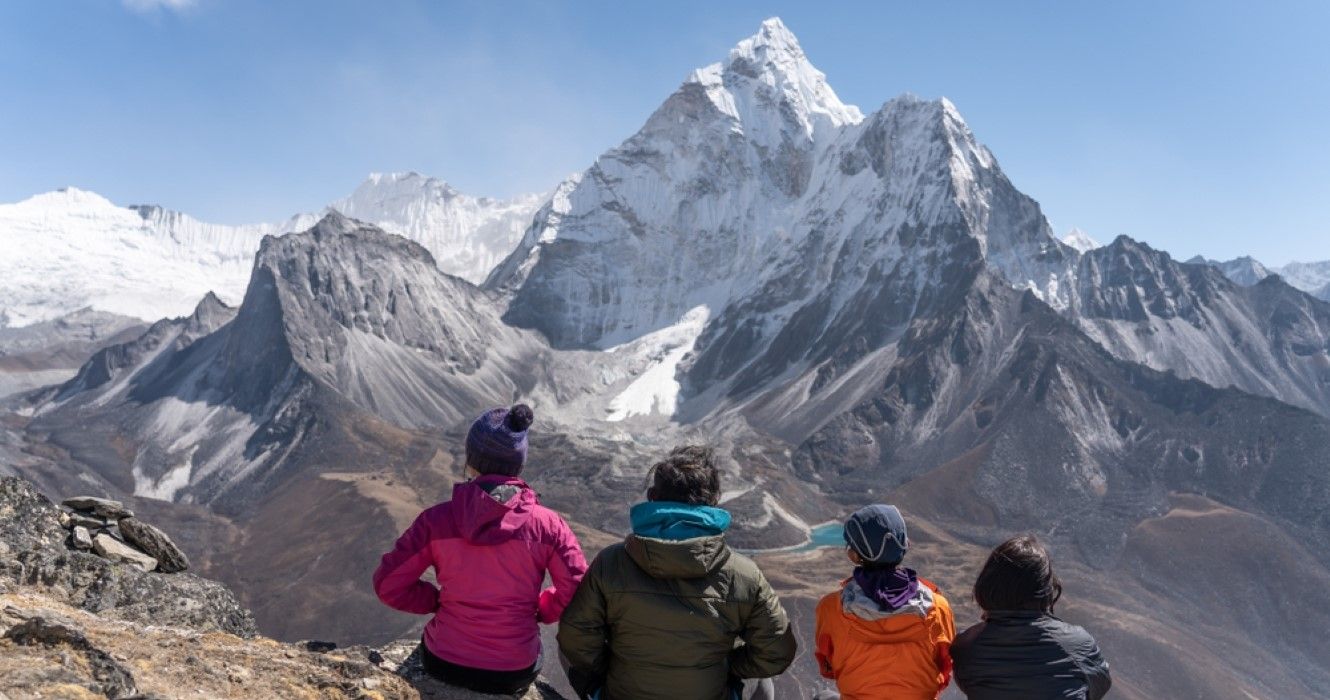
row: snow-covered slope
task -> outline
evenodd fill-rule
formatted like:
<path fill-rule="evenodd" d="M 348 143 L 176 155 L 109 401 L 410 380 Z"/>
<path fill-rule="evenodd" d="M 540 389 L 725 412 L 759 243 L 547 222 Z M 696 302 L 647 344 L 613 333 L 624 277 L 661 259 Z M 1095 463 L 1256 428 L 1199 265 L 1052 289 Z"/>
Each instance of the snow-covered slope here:
<path fill-rule="evenodd" d="M 264 235 L 307 229 L 320 217 L 308 213 L 280 223 L 232 226 L 203 223 L 185 214 L 153 206 L 121 207 L 94 193 L 69 188 L 0 206 L 0 325 L 22 326 L 88 307 L 148 320 L 185 315 L 202 295 L 212 290 L 229 303 L 238 303 L 247 285 L 253 258 Z M 356 218 L 374 222 L 426 245 L 444 271 L 474 281 L 482 280 L 498 260 L 513 248 L 541 201 L 537 195 L 506 201 L 464 196 L 437 179 L 408 174 L 370 176 L 352 195 L 329 206 Z"/>

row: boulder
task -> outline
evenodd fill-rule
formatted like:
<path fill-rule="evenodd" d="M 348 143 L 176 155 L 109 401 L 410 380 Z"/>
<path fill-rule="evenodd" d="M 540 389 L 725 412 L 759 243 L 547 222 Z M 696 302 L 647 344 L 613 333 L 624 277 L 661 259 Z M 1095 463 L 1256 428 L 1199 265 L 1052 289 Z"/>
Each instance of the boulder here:
<path fill-rule="evenodd" d="M 80 526 L 75 526 L 72 531 L 71 536 L 71 542 L 74 548 L 82 550 L 89 550 L 93 548 L 93 542 L 92 535 L 86 527 Z"/>
<path fill-rule="evenodd" d="M 118 523 L 119 532 L 126 542 L 136 547 L 157 560 L 158 569 L 165 573 L 176 573 L 188 570 L 190 563 L 187 556 L 163 531 L 134 517 L 122 518 Z"/>
<path fill-rule="evenodd" d="M 88 496 L 82 496 L 65 499 L 62 504 L 74 510 L 89 512 L 110 520 L 117 520 L 121 518 L 133 517 L 134 513 L 125 507 L 121 502 L 103 498 Z"/>
<path fill-rule="evenodd" d="M 93 550 L 101 556 L 114 562 L 124 562 L 137 567 L 146 573 L 152 571 L 158 566 L 158 560 L 104 533 L 100 533 L 93 538 Z"/>
<path fill-rule="evenodd" d="M 67 514 L 70 523 L 70 527 L 81 526 L 91 531 L 95 532 L 104 528 L 108 527 L 110 523 L 106 519 L 93 515 L 75 512 L 77 513 Z"/>

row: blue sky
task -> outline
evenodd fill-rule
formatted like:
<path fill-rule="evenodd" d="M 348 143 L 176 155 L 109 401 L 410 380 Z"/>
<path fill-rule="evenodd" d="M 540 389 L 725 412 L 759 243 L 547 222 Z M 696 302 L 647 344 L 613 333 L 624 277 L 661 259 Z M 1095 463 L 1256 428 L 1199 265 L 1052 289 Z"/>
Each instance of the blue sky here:
<path fill-rule="evenodd" d="M 154 202 L 220 223 L 273 220 L 343 197 L 370 171 L 415 170 L 444 178 L 466 192 L 499 196 L 547 189 L 632 133 L 691 69 L 720 59 L 767 16 L 781 16 L 843 99 L 869 112 L 900 92 L 950 97 L 1017 186 L 1040 201 L 1059 234 L 1074 224 L 1104 242 L 1124 232 L 1186 258 L 1197 252 L 1221 259 L 1249 252 L 1270 263 L 1330 258 L 1330 79 L 1330 2 L 966 2 L 928 3 L 504 2 L 188 0 L 16 0 L 0 4 L 0 202 L 71 184 L 99 192 L 121 204 Z"/>

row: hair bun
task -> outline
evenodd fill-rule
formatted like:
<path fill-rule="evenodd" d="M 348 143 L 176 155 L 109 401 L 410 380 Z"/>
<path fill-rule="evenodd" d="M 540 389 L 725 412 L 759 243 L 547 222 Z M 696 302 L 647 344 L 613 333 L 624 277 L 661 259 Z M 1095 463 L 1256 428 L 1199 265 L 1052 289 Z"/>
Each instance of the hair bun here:
<path fill-rule="evenodd" d="M 505 422 L 509 429 L 515 432 L 521 432 L 527 430 L 534 421 L 534 413 L 532 409 L 525 404 L 516 404 L 509 411 Z"/>

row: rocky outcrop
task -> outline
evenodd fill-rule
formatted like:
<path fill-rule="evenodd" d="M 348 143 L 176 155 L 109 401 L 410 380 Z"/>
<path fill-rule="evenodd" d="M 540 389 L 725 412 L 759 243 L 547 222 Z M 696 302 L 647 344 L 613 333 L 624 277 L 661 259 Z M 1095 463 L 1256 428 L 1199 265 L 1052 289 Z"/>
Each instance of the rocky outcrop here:
<path fill-rule="evenodd" d="M 153 571 L 160 562 L 120 540 L 113 523 L 86 512 L 64 513 L 26 481 L 13 477 L 0 478 L 0 585 L 32 587 L 57 602 L 107 616 L 142 624 L 180 626 L 200 631 L 220 631 L 248 638 L 257 634 L 252 615 L 240 605 L 234 594 L 219 583 L 185 573 L 169 574 Z M 95 506 L 106 514 L 129 513 L 115 501 L 102 501 Z M 94 500 L 70 499 L 78 506 L 94 509 Z M 67 532 L 61 521 L 68 523 L 76 532 Z"/>

